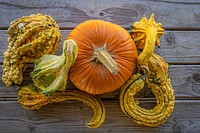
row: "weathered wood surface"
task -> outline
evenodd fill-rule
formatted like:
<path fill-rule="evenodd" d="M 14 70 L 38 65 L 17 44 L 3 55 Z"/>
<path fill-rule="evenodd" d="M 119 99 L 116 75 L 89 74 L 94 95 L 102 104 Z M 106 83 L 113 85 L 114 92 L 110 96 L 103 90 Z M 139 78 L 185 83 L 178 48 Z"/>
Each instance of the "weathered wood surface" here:
<path fill-rule="evenodd" d="M 163 124 L 157 127 L 147 127 L 139 125 L 134 122 L 122 113 L 118 101 L 102 101 L 105 105 L 106 110 L 107 114 L 105 122 L 97 129 L 90 129 L 84 126 L 91 118 L 93 114 L 92 109 L 84 104 L 77 102 L 65 102 L 47 105 L 37 111 L 29 111 L 25 110 L 15 101 L 1 101 L 0 104 L 1 105 L 0 112 L 0 131 L 3 133 L 11 132 L 16 133 L 16 132 L 25 133 L 29 132 L 32 133 L 49 132 L 47 133 L 76 132 L 86 132 L 115 133 L 123 133 L 121 132 L 131 133 L 135 132 L 140 133 L 146 132 L 151 133 L 161 133 L 165 132 L 169 133 L 173 132 L 178 133 L 195 133 L 200 131 L 200 116 L 200 100 L 189 100 L 191 101 L 183 100 L 176 100 L 175 107 L 174 111 L 167 121 Z M 141 101 L 141 104 L 145 107 L 151 107 L 154 105 L 154 101 Z"/>
<path fill-rule="evenodd" d="M 51 0 L 44 0 L 46 1 L 36 0 L 32 1 L 26 0 L 0 0 L 0 7 L 1 11 L 0 18 L 1 18 L 0 27 L 8 27 L 9 23 L 13 20 L 18 18 L 24 16 L 39 12 L 50 15 L 57 21 L 60 27 L 66 28 L 70 28 L 74 27 L 81 22 L 90 19 L 101 19 L 113 22 L 121 25 L 125 27 L 129 27 L 133 22 L 138 20 L 144 15 L 148 16 L 154 12 L 158 21 L 162 22 L 165 28 L 176 29 L 189 29 L 200 28 L 200 2 L 197 0 L 184 1 L 174 0 L 169 0 L 165 1 L 161 0 L 156 1 L 148 0 L 114 0 L 116 1 L 108 0 L 62 0 L 53 1 Z"/>
<path fill-rule="evenodd" d="M 172 85 L 175 91 L 175 94 L 176 98 L 194 98 L 199 99 L 200 97 L 200 65 L 170 65 L 169 70 L 169 76 L 171 80 Z M 0 94 L 0 98 L 12 97 L 17 97 L 17 93 L 16 93 L 19 88 L 18 86 L 13 86 L 9 88 L 5 86 L 1 79 L 0 78 L 0 83 L 1 89 Z M 26 85 L 32 83 L 32 80 L 30 76 L 29 75 L 30 73 L 33 69 L 33 67 L 29 67 L 27 71 L 24 74 L 24 81 L 21 86 Z M 99 96 L 102 98 L 118 99 L 120 89 L 119 89 L 114 92 L 101 95 Z M 138 96 L 139 97 L 150 97 L 150 98 L 154 97 L 149 89 L 144 90 L 146 91 L 141 91 L 140 95 L 139 93 Z M 68 84 L 68 88 L 76 88 L 71 84 L 72 83 Z M 0 75 L 2 75 L 2 69 L 0 69 Z"/>
<path fill-rule="evenodd" d="M 164 36 L 162 37 L 161 38 L 161 48 L 156 48 L 155 52 L 159 54 L 164 58 L 166 62 L 174 64 L 182 63 L 186 64 L 200 64 L 200 31 L 166 31 Z M 5 30 L 0 30 L 0 42 L 1 46 L 0 51 L 0 62 L 3 62 L 3 54 L 6 50 L 8 46 L 8 40 L 7 42 L 8 36 Z M 59 49 L 57 53 L 58 55 L 61 54 L 62 50 L 62 44 L 64 40 L 67 36 L 69 34 L 70 30 L 61 30 L 62 38 L 61 43 L 60 41 Z"/>
<path fill-rule="evenodd" d="M 100 95 L 106 107 L 107 115 L 106 120 L 100 128 L 96 129 L 89 129 L 85 127 L 85 123 L 89 121 L 93 114 L 92 109 L 79 102 L 65 102 L 47 105 L 38 111 L 27 111 L 23 109 L 17 101 L 17 89 L 20 87 L 14 86 L 9 89 L 3 83 L 1 79 L 0 80 L 0 132 L 4 133 L 11 132 L 15 133 L 18 132 L 22 133 L 27 132 L 102 132 L 125 132 L 129 133 L 136 132 L 140 133 L 145 132 L 155 133 L 166 132 L 184 133 L 195 132 L 200 132 L 200 7 L 200 0 L 159 0 L 155 1 L 151 0 L 94 0 L 55 0 L 57 1 L 47 0 L 43 1 L 37 0 L 32 1 L 26 0 L 0 0 L 0 77 L 2 76 L 2 71 L 3 53 L 7 48 L 7 40 L 8 36 L 6 32 L 10 22 L 20 17 L 40 12 L 41 13 L 51 15 L 56 21 L 61 28 L 62 38 L 57 54 L 60 54 L 63 41 L 72 29 L 80 23 L 86 20 L 93 19 L 98 19 L 110 21 L 120 25 L 129 30 L 129 26 L 145 15 L 149 17 L 154 12 L 156 21 L 161 22 L 166 30 L 165 34 L 161 39 L 161 49 L 156 48 L 155 52 L 159 54 L 170 64 L 169 69 L 169 76 L 175 92 L 176 102 L 174 111 L 168 120 L 163 124 L 157 127 L 147 127 L 139 125 L 133 122 L 120 111 L 118 96 L 119 96 L 120 89 L 114 92 Z M 155 105 L 155 101 L 151 101 L 153 96 L 149 89 L 145 89 L 136 96 L 142 101 L 142 107 L 151 108 Z M 31 79 L 29 75 L 34 66 L 30 65 L 24 75 L 24 81 L 23 85 L 31 83 Z M 67 86 L 72 89 L 74 86 L 70 84 Z"/>

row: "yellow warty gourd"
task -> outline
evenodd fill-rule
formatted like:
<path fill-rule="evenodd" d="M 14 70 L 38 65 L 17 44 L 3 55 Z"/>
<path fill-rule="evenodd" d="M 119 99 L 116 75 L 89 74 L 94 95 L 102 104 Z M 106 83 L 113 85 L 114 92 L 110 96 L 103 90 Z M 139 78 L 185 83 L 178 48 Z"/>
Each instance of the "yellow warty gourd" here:
<path fill-rule="evenodd" d="M 142 124 L 148 126 L 157 126 L 161 124 L 167 120 L 173 111 L 175 98 L 174 95 L 174 91 L 170 83 L 170 80 L 168 76 L 168 64 L 164 62 L 162 57 L 154 53 L 154 46 L 160 46 L 159 38 L 164 34 L 164 30 L 161 26 L 161 23 L 156 23 L 154 20 L 154 15 L 152 15 L 148 21 L 145 16 L 139 21 L 141 22 L 136 22 L 133 27 L 132 36 L 136 43 L 138 49 L 142 51 L 140 55 L 138 56 L 137 61 L 138 66 L 140 71 L 139 73 L 134 75 L 122 86 L 120 96 L 120 105 L 123 112 L 134 121 L 138 123 L 138 124 Z M 145 82 L 155 95 L 156 99 L 156 106 L 152 109 L 146 109 L 139 106 L 139 101 L 134 100 L 134 95 L 142 89 L 143 89 Z M 144 73 L 145 75 L 140 74 Z"/>
<path fill-rule="evenodd" d="M 40 57 L 44 54 L 53 54 L 57 51 L 58 45 L 61 39 L 61 36 L 59 28 L 55 21 L 51 17 L 47 15 L 37 14 L 33 14 L 29 16 L 25 16 L 14 21 L 10 23 L 10 27 L 7 31 L 8 35 L 9 35 L 8 42 L 9 43 L 8 48 L 4 53 L 3 72 L 2 79 L 6 86 L 10 86 L 14 83 L 16 84 L 20 84 L 23 80 L 23 72 L 26 68 L 27 67 L 27 63 L 33 62 L 35 59 Z"/>

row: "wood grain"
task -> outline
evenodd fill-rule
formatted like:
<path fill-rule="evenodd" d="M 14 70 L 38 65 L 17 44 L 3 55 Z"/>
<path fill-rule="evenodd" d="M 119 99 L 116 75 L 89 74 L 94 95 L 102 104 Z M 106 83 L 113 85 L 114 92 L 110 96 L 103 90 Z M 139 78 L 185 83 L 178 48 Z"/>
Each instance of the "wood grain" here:
<path fill-rule="evenodd" d="M 17 101 L 17 93 L 19 86 L 6 87 L 0 78 L 0 132 L 5 133 L 17 133 L 15 132 L 25 133 L 29 132 L 31 133 L 46 132 L 50 133 L 69 132 L 78 132 L 123 133 L 131 133 L 135 132 L 140 133 L 146 132 L 151 133 L 195 133 L 200 131 L 200 44 L 200 0 L 156 0 L 106 0 L 43 0 L 45 1 L 37 0 L 32 1 L 28 0 L 0 0 L 0 77 L 2 76 L 2 71 L 3 53 L 8 47 L 6 30 L 9 26 L 9 23 L 15 19 L 35 13 L 41 13 L 51 15 L 56 21 L 62 30 L 62 37 L 57 54 L 61 54 L 62 44 L 64 40 L 73 28 L 82 22 L 91 19 L 99 19 L 109 21 L 120 25 L 130 31 L 130 25 L 139 20 L 145 14 L 148 18 L 153 12 L 157 22 L 161 22 L 166 30 L 165 34 L 161 39 L 161 48 L 156 48 L 155 52 L 159 54 L 170 64 L 169 69 L 169 76 L 174 89 L 176 98 L 174 111 L 168 120 L 163 124 L 157 127 L 146 127 L 135 123 L 123 114 L 119 106 L 119 97 L 120 89 L 116 90 L 115 92 L 99 95 L 105 105 L 107 114 L 106 119 L 100 128 L 94 129 L 88 129 L 85 125 L 92 117 L 92 109 L 84 104 L 76 101 L 69 101 L 58 103 L 50 104 L 37 111 L 28 111 L 22 108 Z M 139 92 L 136 96 L 140 102 L 142 107 L 147 108 L 153 108 L 155 104 L 155 99 L 150 89 L 146 88 Z M 29 64 L 28 70 L 24 74 L 24 81 L 21 85 L 26 85 L 32 82 L 29 75 L 33 68 L 33 64 Z M 68 89 L 76 89 L 69 80 Z"/>
<path fill-rule="evenodd" d="M 119 101 L 102 101 L 105 105 L 106 111 L 106 119 L 104 123 L 100 127 L 96 129 L 90 129 L 84 126 L 91 118 L 93 114 L 92 109 L 84 104 L 76 101 L 72 102 L 69 101 L 60 103 L 52 104 L 45 106 L 37 111 L 28 111 L 22 108 L 17 101 L 1 101 L 0 116 L 0 131 L 8 133 L 15 132 L 25 133 L 30 132 L 30 133 L 43 132 L 53 133 L 66 132 L 88 132 L 119 133 L 123 132 L 130 133 L 135 132 L 139 133 L 148 132 L 148 133 L 173 132 L 181 133 L 196 132 L 200 131 L 200 117 L 198 117 L 200 113 L 200 100 L 176 100 L 175 107 L 174 111 L 167 121 L 159 126 L 155 127 L 147 127 L 134 123 L 133 121 L 123 114 L 119 106 Z M 155 105 L 154 101 L 140 101 L 142 105 L 146 108 L 151 108 Z"/>
<path fill-rule="evenodd" d="M 174 0 L 165 0 L 167 1 L 159 0 L 155 1 L 149 0 L 114 0 L 116 1 L 108 0 L 62 0 L 53 1 L 51 0 L 47 0 L 43 1 L 39 0 L 32 1 L 24 0 L 19 0 L 15 1 L 11 0 L 0 0 L 0 7 L 1 11 L 0 18 L 1 18 L 0 25 L 1 28 L 5 28 L 8 27 L 10 22 L 20 17 L 29 15 L 35 13 L 41 12 L 41 13 L 50 15 L 56 20 L 60 27 L 65 28 L 73 28 L 78 24 L 86 20 L 91 19 L 98 19 L 110 21 L 121 25 L 124 27 L 128 28 L 134 21 L 138 21 L 141 17 L 145 15 L 149 17 L 153 12 L 156 16 L 156 20 L 162 22 L 165 28 L 172 29 L 200 29 L 200 2 L 197 0 L 184 1 Z"/>
<path fill-rule="evenodd" d="M 169 77 L 171 78 L 171 82 L 174 90 L 175 90 L 175 94 L 176 98 L 194 98 L 199 99 L 200 97 L 200 65 L 170 65 L 169 68 Z M 17 91 L 19 88 L 19 86 L 13 86 L 9 88 L 5 86 L 1 79 L 0 78 L 0 83 L 1 89 L 0 94 L 0 98 L 13 97 L 17 97 Z M 24 73 L 24 81 L 21 86 L 26 85 L 32 83 L 31 78 L 29 75 L 29 73 L 33 70 L 33 66 L 31 64 L 29 68 L 28 66 L 28 70 Z M 120 93 L 120 89 L 117 90 L 111 93 L 108 93 L 100 95 L 101 98 L 110 99 L 118 99 L 119 93 Z M 150 89 L 146 88 L 139 93 L 137 95 L 138 98 L 150 98 L 154 97 Z M 66 87 L 69 89 L 73 89 L 75 88 L 72 83 L 69 82 L 68 86 Z M 2 74 L 2 70 L 0 66 L 0 77 Z"/>
<path fill-rule="evenodd" d="M 166 34 L 162 37 L 161 38 L 161 48 L 156 48 L 155 53 L 157 53 L 161 55 L 165 60 L 167 62 L 173 64 L 200 64 L 200 36 L 200 31 L 168 31 L 168 30 L 164 33 Z M 1 45 L 0 52 L 0 63 L 3 62 L 3 54 L 6 50 L 8 46 L 7 40 L 8 36 L 6 32 L 6 30 L 0 30 L 0 47 Z M 62 44 L 64 40 L 68 35 L 70 31 L 71 30 L 61 30 L 62 38 L 62 42 L 61 40 L 57 54 L 58 55 L 60 55 L 62 52 Z"/>
<path fill-rule="evenodd" d="M 199 35 L 200 37 L 200 31 L 166 31 L 164 36 L 162 37 L 161 38 L 161 46 L 160 48 L 156 48 L 155 53 L 157 53 L 161 55 L 165 60 L 167 62 L 173 64 L 178 64 L 182 63 L 187 64 L 200 64 L 200 40 Z"/>

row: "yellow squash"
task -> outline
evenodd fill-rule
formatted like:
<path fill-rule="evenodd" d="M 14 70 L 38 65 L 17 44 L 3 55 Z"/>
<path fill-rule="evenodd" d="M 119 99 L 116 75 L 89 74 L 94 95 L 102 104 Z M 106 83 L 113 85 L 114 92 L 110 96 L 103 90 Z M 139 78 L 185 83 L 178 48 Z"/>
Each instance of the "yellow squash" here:
<path fill-rule="evenodd" d="M 106 114 L 105 113 L 105 108 L 103 104 L 99 98 L 97 96 L 93 95 L 77 90 L 55 91 L 52 95 L 48 96 L 42 93 L 40 93 L 36 90 L 38 89 L 32 85 L 28 85 L 30 86 L 25 86 L 21 88 L 21 89 L 18 93 L 18 100 L 19 102 L 22 106 L 23 107 L 28 110 L 35 110 L 39 109 L 43 106 L 49 103 L 66 101 L 67 100 L 77 100 L 82 102 L 86 104 L 92 108 L 94 112 L 93 118 L 91 119 L 89 123 L 85 124 L 90 128 L 96 128 L 98 127 L 104 122 Z"/>
<path fill-rule="evenodd" d="M 143 52 L 138 56 L 137 61 L 140 73 L 134 75 L 122 86 L 120 96 L 120 106 L 123 112 L 134 121 L 138 123 L 138 124 L 142 124 L 148 126 L 157 126 L 161 124 L 167 120 L 173 111 L 174 107 L 174 102 L 175 98 L 174 95 L 174 91 L 170 83 L 170 80 L 168 76 L 168 64 L 164 62 L 163 58 L 158 55 L 153 53 L 155 45 L 160 46 L 159 37 L 164 34 L 164 30 L 161 24 L 154 21 L 154 16 L 153 14 L 149 20 L 146 19 L 146 17 L 142 18 L 140 22 L 136 22 L 133 29 L 132 36 L 136 42 L 137 48 Z M 134 100 L 134 95 L 142 89 L 143 89 L 145 82 L 152 91 L 156 98 L 156 106 L 152 109 L 146 109 L 139 106 L 139 101 Z M 141 73 L 146 75 L 139 74 Z"/>
<path fill-rule="evenodd" d="M 58 26 L 51 16 L 39 14 L 33 14 L 29 16 L 25 16 L 16 20 L 11 22 L 10 25 L 9 29 L 7 30 L 8 36 L 9 34 L 8 43 L 9 43 L 8 48 L 4 53 L 3 72 L 2 79 L 5 84 L 9 87 L 10 86 L 14 83 L 16 84 L 20 84 L 23 80 L 23 72 L 26 68 L 27 67 L 27 63 L 31 63 L 34 60 L 40 57 L 44 54 L 55 54 L 58 48 L 58 43 L 60 42 L 61 38 L 61 34 Z"/>

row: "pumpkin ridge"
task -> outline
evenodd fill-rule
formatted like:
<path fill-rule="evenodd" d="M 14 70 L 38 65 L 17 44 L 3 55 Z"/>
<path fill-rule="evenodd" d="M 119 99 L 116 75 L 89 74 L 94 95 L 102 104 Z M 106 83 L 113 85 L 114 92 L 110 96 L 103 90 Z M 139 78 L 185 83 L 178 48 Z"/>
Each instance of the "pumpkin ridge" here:
<path fill-rule="evenodd" d="M 92 80 L 95 75 L 94 74 L 90 74 L 93 75 L 89 78 L 86 78 L 87 82 L 86 86 L 84 87 L 86 88 L 85 91 L 90 91 L 90 87 L 88 87 L 89 83 L 93 81 Z M 94 68 L 96 65 L 97 64 L 93 65 L 89 68 L 91 69 L 87 74 L 93 73 L 95 70 Z M 88 80 L 87 81 L 87 79 L 88 79 Z"/>
<path fill-rule="evenodd" d="M 104 25 L 104 29 L 103 33 L 104 39 L 103 37 L 104 41 L 104 44 L 107 44 L 107 50 L 109 51 L 108 47 L 110 46 L 108 45 L 111 45 L 113 40 L 109 40 L 112 38 L 112 33 L 113 35 L 112 31 L 110 34 L 110 23 L 109 22 L 105 22 L 107 23 L 102 25 Z M 109 34 L 108 35 L 108 33 L 109 33 Z"/>
<path fill-rule="evenodd" d="M 86 34 L 87 36 L 89 33 L 89 36 L 85 38 L 89 38 L 89 40 L 91 40 L 90 46 L 91 44 L 91 47 L 94 43 L 94 38 L 95 38 L 99 37 L 97 35 L 97 31 L 91 28 L 95 28 L 95 24 L 96 21 L 95 20 L 91 20 L 93 22 L 94 24 L 92 25 L 88 24 L 91 22 L 89 22 L 90 20 L 88 21 L 86 21 L 85 24 L 86 26 L 83 28 L 82 26 L 81 28 L 79 27 L 76 29 L 83 30 L 85 34 L 81 33 L 83 32 L 80 33 L 84 35 L 84 38 Z"/>
<path fill-rule="evenodd" d="M 122 67 L 130 72 L 132 72 L 129 67 L 128 67 L 124 65 L 120 62 L 118 62 L 119 67 L 121 68 Z"/>
<path fill-rule="evenodd" d="M 97 94 L 99 93 L 97 92 L 99 89 L 99 85 L 98 87 L 99 82 L 97 82 L 95 87 L 95 91 L 94 88 L 89 87 L 91 88 L 90 89 L 89 93 L 90 93 L 94 94 L 92 93 Z M 96 71 L 97 75 L 96 76 L 97 81 L 99 81 L 101 78 L 101 74 L 103 73 L 100 73 L 97 69 Z M 97 65 L 98 68 L 101 69 L 101 66 Z M 90 84 L 95 84 L 93 82 Z"/>
<path fill-rule="evenodd" d="M 113 49 L 112 52 L 116 52 L 118 50 L 122 52 L 128 51 L 132 51 L 129 49 L 127 49 L 122 51 L 119 49 L 123 48 L 121 47 L 125 45 L 125 43 L 127 47 L 128 46 L 130 45 L 130 41 L 133 41 L 130 39 L 128 39 L 120 43 L 120 45 L 116 45 L 113 47 L 111 48 Z M 128 44 L 126 44 L 126 43 L 127 43 Z"/>
<path fill-rule="evenodd" d="M 79 43 L 85 44 L 84 45 L 85 46 L 89 48 L 91 48 L 88 46 L 92 43 L 84 36 L 86 35 L 82 34 L 82 32 L 78 29 L 73 29 L 78 32 L 79 32 L 80 36 L 81 34 L 83 38 L 86 39 L 88 45 L 87 45 L 82 42 L 79 40 L 75 39 L 78 41 L 79 41 Z M 77 43 L 78 43 L 78 42 L 77 42 Z"/>
<path fill-rule="evenodd" d="M 104 79 L 105 85 L 107 84 L 111 84 L 111 83 L 107 81 L 109 80 L 110 81 L 107 74 L 107 71 L 104 71 Z M 109 87 L 105 86 L 105 92 L 108 92 L 108 88 Z"/>
<path fill-rule="evenodd" d="M 70 76 L 71 78 L 71 76 L 76 77 L 72 79 L 70 78 L 71 80 L 72 82 L 77 81 L 80 79 L 77 77 L 80 77 L 78 76 L 83 77 L 81 76 L 82 72 L 77 72 L 77 74 L 73 74 L 75 70 L 76 72 L 77 68 L 75 67 L 74 69 L 70 69 L 70 74 L 71 72 Z M 84 70 L 84 73 L 86 69 L 87 71 L 88 67 L 82 67 L 80 68 Z M 75 84 L 75 86 L 76 86 L 76 85 Z"/>
<path fill-rule="evenodd" d="M 113 58 L 115 58 L 115 60 L 120 60 L 118 59 L 123 60 L 125 60 L 131 62 L 132 62 L 133 65 L 135 61 L 136 62 L 133 58 L 134 58 L 134 54 L 131 54 L 135 52 L 132 52 L 130 55 L 130 52 L 127 52 L 127 54 L 113 54 Z M 131 57 L 132 57 L 132 58 L 131 59 Z"/>
<path fill-rule="evenodd" d="M 113 49 L 112 52 L 114 52 L 119 49 L 123 46 L 125 46 L 123 45 L 129 41 L 131 40 L 129 39 L 126 40 L 122 42 L 118 45 L 115 45 L 112 47 L 107 48 L 110 49 L 108 48 Z M 126 49 L 125 51 L 127 51 Z M 129 44 L 129 43 L 128 42 L 128 44 Z M 124 51 L 123 50 L 123 52 L 124 52 Z"/>
<path fill-rule="evenodd" d="M 120 57 L 121 58 L 124 60 L 128 60 L 132 62 L 133 62 L 133 59 L 130 59 L 130 55 L 131 57 L 133 53 L 132 51 L 122 51 L 124 52 L 120 52 L 112 53 L 112 57 L 116 59 Z"/>
<path fill-rule="evenodd" d="M 111 78 L 112 81 L 110 82 L 113 83 L 115 86 L 117 84 L 115 79 L 113 78 L 115 77 L 111 77 L 109 72 L 108 74 Z M 109 90 L 109 92 L 110 92 L 110 91 Z"/>
<path fill-rule="evenodd" d="M 115 35 L 113 39 L 113 35 L 111 34 L 113 34 L 112 32 L 108 37 L 108 34 L 106 38 L 106 42 L 108 45 L 107 46 L 109 47 L 107 48 L 109 52 L 111 48 L 112 50 L 112 45 L 115 44 L 113 47 L 118 46 L 115 42 L 119 43 L 118 42 L 117 39 L 118 41 L 118 37 L 116 36 Z M 112 40 L 111 41 L 111 39 L 112 39 Z"/>
<path fill-rule="evenodd" d="M 83 62 L 81 61 L 87 61 L 88 63 L 92 62 L 92 55 L 86 55 L 86 53 L 78 53 L 80 54 L 78 55 L 83 56 L 78 58 L 77 61 Z"/>
<path fill-rule="evenodd" d="M 92 74 L 93 78 L 95 75 L 95 78 L 97 82 L 96 83 L 92 82 L 92 77 L 91 80 L 91 84 L 96 84 L 92 86 L 94 87 L 92 87 L 88 86 L 87 90 L 89 91 L 86 91 L 90 93 L 99 94 L 100 93 L 102 88 L 106 88 L 103 86 L 103 87 L 101 86 L 106 84 L 100 84 L 99 80 L 100 81 L 102 81 L 102 75 L 105 75 L 101 72 L 103 72 L 105 68 L 104 67 L 103 65 L 97 65 L 98 69 L 102 70 L 100 71 L 99 72 L 96 68 L 95 70 L 95 74 Z"/>
<path fill-rule="evenodd" d="M 106 29 L 107 25 L 105 24 L 104 23 L 102 27 L 103 33 L 102 34 L 104 38 L 102 38 L 106 41 L 104 42 L 107 43 L 106 36 Z"/>
<path fill-rule="evenodd" d="M 102 88 L 105 88 L 105 92 L 107 92 L 106 82 L 105 77 L 105 72 L 108 70 L 104 67 L 106 66 L 100 65 L 101 66 L 101 70 L 102 74 L 104 77 L 103 76 L 104 87 Z M 99 93 L 97 92 L 96 92 L 97 94 Z M 100 87 L 100 89 L 101 89 L 101 88 Z M 97 90 L 96 89 L 96 91 L 97 91 Z"/>
<path fill-rule="evenodd" d="M 78 70 L 81 68 L 84 69 L 85 68 L 86 70 L 89 66 L 88 63 L 83 62 L 82 64 L 78 65 L 76 65 L 76 67 L 70 69 L 71 72 Z M 86 65 L 88 66 L 85 66 Z M 85 73 L 85 70 L 84 71 Z M 82 73 L 81 72 L 81 74 L 82 74 Z"/>
<path fill-rule="evenodd" d="M 88 44 L 84 44 L 84 43 L 77 39 L 76 38 L 76 43 L 78 43 L 78 45 L 81 45 L 88 48 L 90 50 L 91 49 L 89 45 L 88 46 L 89 43 L 88 41 Z M 80 49 L 79 51 L 81 51 Z"/>
<path fill-rule="evenodd" d="M 79 77 L 81 78 L 76 80 L 79 81 L 79 85 L 80 85 L 85 89 L 83 90 L 87 90 L 87 83 L 85 82 L 88 82 L 88 78 L 86 78 L 86 75 L 90 74 L 91 71 L 89 69 L 88 70 L 86 66 L 84 73 L 83 71 L 80 75 L 79 73 Z M 82 67 L 82 69 L 83 69 L 83 68 Z M 81 80 L 80 81 L 80 79 L 81 79 Z M 76 86 L 76 85 L 75 84 L 75 86 Z"/>
<path fill-rule="evenodd" d="M 89 50 L 79 50 L 79 54 L 82 54 L 83 56 L 85 55 L 88 56 L 86 55 L 91 55 L 90 52 L 94 50 L 91 49 L 87 49 Z"/>
<path fill-rule="evenodd" d="M 111 48 L 112 49 L 115 49 L 119 47 L 119 45 L 116 45 L 112 46 L 112 44 L 116 44 L 113 42 L 116 42 L 117 38 L 116 36 L 110 43 L 107 44 L 109 44 L 107 49 L 108 49 L 109 52 Z M 110 45 L 111 45 L 111 46 L 110 47 Z"/>
<path fill-rule="evenodd" d="M 121 60 L 131 63 L 129 64 L 132 64 L 136 63 L 136 61 L 132 59 L 129 59 L 130 56 L 126 55 L 128 56 L 120 55 L 113 55 L 113 58 L 117 61 L 118 61 L 120 57 L 120 61 Z M 122 63 L 124 63 L 123 61 Z"/>
<path fill-rule="evenodd" d="M 84 62 L 91 63 L 92 62 L 92 58 L 91 60 L 92 56 L 84 54 L 85 53 L 82 53 L 79 55 L 83 57 L 80 57 L 76 60 L 79 62 Z"/>
<path fill-rule="evenodd" d="M 121 81 L 125 81 L 123 77 L 122 76 L 121 72 L 118 73 L 118 77 L 119 77 Z"/>
<path fill-rule="evenodd" d="M 127 75 L 123 73 L 119 73 L 119 74 L 123 80 L 123 82 L 125 82 L 129 79 L 129 75 L 128 77 Z M 121 87 L 121 86 L 120 85 L 120 87 Z"/>
<path fill-rule="evenodd" d="M 83 66 L 84 66 L 88 63 L 83 62 L 85 63 L 83 63 L 80 65 L 76 66 L 76 68 L 71 68 L 70 71 L 71 72 L 75 71 L 81 68 L 83 68 Z"/>
<path fill-rule="evenodd" d="M 96 32 L 96 36 L 99 37 L 98 23 L 97 25 L 97 23 L 99 22 L 95 21 L 94 22 Z"/>

